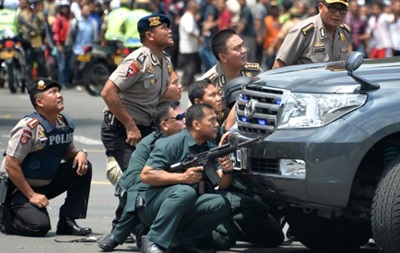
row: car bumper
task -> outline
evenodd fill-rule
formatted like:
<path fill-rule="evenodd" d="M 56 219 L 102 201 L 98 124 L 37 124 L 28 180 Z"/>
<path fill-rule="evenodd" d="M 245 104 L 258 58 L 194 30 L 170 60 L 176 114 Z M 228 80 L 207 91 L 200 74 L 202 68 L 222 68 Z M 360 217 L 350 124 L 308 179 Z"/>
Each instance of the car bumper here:
<path fill-rule="evenodd" d="M 278 130 L 262 140 L 240 150 L 241 156 L 241 172 L 236 176 L 241 185 L 253 194 L 265 197 L 271 197 L 302 206 L 328 206 L 345 207 L 347 204 L 354 175 L 364 155 L 373 143 L 373 139 L 363 131 L 344 120 L 341 119 L 323 127 L 308 129 Z M 241 134 L 232 136 L 239 142 L 249 139 Z M 289 172 L 286 165 L 291 165 Z"/>

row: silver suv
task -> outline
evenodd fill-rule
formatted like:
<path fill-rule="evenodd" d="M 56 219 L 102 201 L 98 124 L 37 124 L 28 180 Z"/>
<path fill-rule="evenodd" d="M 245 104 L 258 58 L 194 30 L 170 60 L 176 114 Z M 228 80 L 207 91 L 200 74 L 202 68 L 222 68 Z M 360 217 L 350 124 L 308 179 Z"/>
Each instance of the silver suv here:
<path fill-rule="evenodd" d="M 390 58 L 378 60 L 363 60 L 361 53 L 353 52 L 346 61 L 293 66 L 264 72 L 244 85 L 237 99 L 236 118 L 237 122 L 236 129 L 237 134 L 232 137 L 238 141 L 243 141 L 250 138 L 262 136 L 262 140 L 248 147 L 241 149 L 239 157 L 241 166 L 233 186 L 238 190 L 262 199 L 286 217 L 292 231 L 303 244 L 312 249 L 324 249 L 328 247 L 335 252 L 356 249 L 373 237 L 382 252 L 400 252 L 400 72 L 400 58 Z"/>

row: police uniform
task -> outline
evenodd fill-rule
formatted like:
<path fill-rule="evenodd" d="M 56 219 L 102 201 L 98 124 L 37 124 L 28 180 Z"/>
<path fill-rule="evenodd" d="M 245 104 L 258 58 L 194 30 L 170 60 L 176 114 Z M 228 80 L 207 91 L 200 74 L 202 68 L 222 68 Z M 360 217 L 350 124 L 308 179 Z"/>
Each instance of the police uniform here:
<path fill-rule="evenodd" d="M 282 45 L 279 50 L 276 59 L 280 60 L 287 65 L 302 64 L 321 62 L 344 60 L 348 58 L 348 53 L 349 43 L 351 43 L 351 35 L 350 30 L 347 25 L 341 25 L 336 28 L 335 35 L 333 40 L 330 38 L 328 32 L 323 23 L 320 14 L 318 14 L 300 22 L 294 25 L 285 38 Z"/>
<path fill-rule="evenodd" d="M 136 200 L 138 196 L 139 189 L 146 190 L 150 187 L 146 184 L 141 182 L 140 175 L 152 150 L 156 140 L 161 137 L 161 133 L 153 132 L 138 142 L 135 152 L 132 155 L 128 168 L 122 175 L 118 182 L 118 186 L 125 190 L 127 194 L 125 207 L 120 219 L 114 228 L 112 232 L 114 239 L 118 244 L 122 244 L 124 242 L 131 232 L 133 227 L 140 222 L 135 213 L 136 207 Z M 136 239 L 140 241 L 140 238 Z"/>
<path fill-rule="evenodd" d="M 140 196 L 144 199 L 145 206 L 137 211 L 141 221 L 151 228 L 146 238 L 162 247 L 168 249 L 174 237 L 180 238 L 180 242 L 190 246 L 196 247 L 198 242 L 212 231 L 217 225 L 221 223 L 228 217 L 229 211 L 229 207 L 223 197 L 219 195 L 206 193 L 198 196 L 194 186 L 183 184 L 177 184 L 164 187 L 156 187 L 150 186 L 148 190 L 144 191 L 139 191 Z M 151 166 L 156 169 L 167 169 L 172 164 L 183 161 L 190 154 L 197 154 L 208 149 L 207 143 L 202 147 L 198 146 L 196 142 L 188 130 L 186 129 L 178 133 L 158 140 L 145 165 Z"/>
<path fill-rule="evenodd" d="M 61 162 L 64 156 L 73 146 L 73 139 L 74 125 L 71 119 L 67 115 L 59 114 L 55 126 L 37 112 L 34 112 L 19 121 L 15 127 L 11 130 L 11 136 L 5 154 L 22 161 L 21 169 L 27 182 L 36 193 L 44 194 L 49 200 L 67 191 L 67 197 L 64 204 L 60 209 L 59 219 L 67 217 L 75 219 L 86 217 L 87 208 L 90 189 L 91 175 L 91 166 L 86 174 L 82 176 L 78 176 L 72 166 L 73 160 Z M 5 206 L 6 208 L 3 221 L 4 228 L 6 233 L 30 236 L 44 236 L 50 229 L 50 220 L 46 208 L 40 208 L 30 203 L 24 194 L 18 190 L 14 184 L 10 181 L 8 188 Z M 46 84 L 42 81 L 38 81 L 38 88 Z M 0 168 L 4 171 L 5 163 L 5 158 Z"/>
<path fill-rule="evenodd" d="M 152 112 L 155 107 L 160 101 L 162 96 L 165 92 L 170 81 L 170 75 L 173 71 L 172 64 L 168 55 L 165 53 L 161 62 L 148 47 L 142 46 L 123 59 L 116 69 L 109 78 L 120 90 L 120 98 L 128 114 L 133 118 L 143 137 L 151 133 L 154 129 L 152 125 Z M 123 125 L 118 123 L 117 119 L 106 116 L 102 126 L 102 140 L 108 155 L 114 156 L 123 171 L 127 168 L 130 157 L 135 148 L 126 143 L 126 131 Z M 138 24 L 138 28 L 143 24 L 142 19 L 149 20 L 145 17 L 140 20 Z M 107 108 L 105 110 L 106 115 L 111 115 Z M 139 31 L 146 28 L 140 27 Z M 162 22 L 169 22 L 161 20 L 159 24 Z M 161 15 L 151 15 L 154 16 L 163 16 Z"/>
<path fill-rule="evenodd" d="M 225 120 L 230 110 L 230 108 L 226 108 L 225 105 L 225 101 L 223 92 L 225 84 L 230 81 L 230 80 L 226 78 L 226 75 L 220 63 L 218 63 L 204 74 L 203 75 L 200 79 L 205 79 L 207 78 L 209 82 L 215 85 L 219 91 L 222 97 L 224 107 L 223 109 L 223 113 L 220 115 L 218 115 L 218 120 L 220 124 Z M 240 71 L 239 77 L 240 76 L 245 76 L 252 77 L 258 75 L 261 71 L 260 65 L 257 63 L 247 63 Z"/>

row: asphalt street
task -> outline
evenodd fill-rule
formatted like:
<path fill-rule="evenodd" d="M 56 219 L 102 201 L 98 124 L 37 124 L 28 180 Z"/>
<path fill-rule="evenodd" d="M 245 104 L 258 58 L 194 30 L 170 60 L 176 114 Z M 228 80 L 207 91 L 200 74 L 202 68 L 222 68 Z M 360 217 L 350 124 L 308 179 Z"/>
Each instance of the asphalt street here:
<path fill-rule="evenodd" d="M 89 158 L 93 166 L 93 175 L 89 205 L 88 215 L 87 219 L 77 221 L 80 226 L 90 226 L 95 233 L 91 234 L 96 238 L 102 238 L 111 231 L 111 222 L 114 216 L 114 211 L 117 205 L 117 200 L 113 195 L 113 187 L 107 180 L 105 174 L 106 157 L 100 138 L 100 128 L 104 103 L 101 98 L 88 95 L 85 91 L 79 91 L 72 89 L 62 91 L 65 107 L 64 112 L 72 117 L 76 125 L 76 129 L 74 137 L 75 145 L 79 148 L 86 148 L 89 154 Z M 57 240 L 66 240 L 72 238 L 67 236 L 56 236 L 55 231 L 58 219 L 58 209 L 66 197 L 62 195 L 50 201 L 48 208 L 52 224 L 52 230 L 43 238 L 24 237 L 0 234 L 0 253 L 27 252 L 45 252 L 82 253 L 101 252 L 96 242 L 57 242 Z M 17 94 L 11 95 L 7 89 L 0 88 L 0 150 L 5 151 L 10 131 L 19 119 L 28 114 L 33 110 L 27 94 Z M 241 242 L 239 242 L 236 247 L 227 252 L 246 252 L 250 253 L 273 252 L 312 252 L 297 241 L 289 246 L 284 246 L 272 249 L 262 248 Z M 117 247 L 115 252 L 140 252 L 134 244 L 125 244 Z M 378 252 L 372 248 L 362 248 L 356 252 Z M 187 93 L 182 94 L 182 105 L 187 107 Z M 326 249 L 329 250 L 329 244 Z"/>

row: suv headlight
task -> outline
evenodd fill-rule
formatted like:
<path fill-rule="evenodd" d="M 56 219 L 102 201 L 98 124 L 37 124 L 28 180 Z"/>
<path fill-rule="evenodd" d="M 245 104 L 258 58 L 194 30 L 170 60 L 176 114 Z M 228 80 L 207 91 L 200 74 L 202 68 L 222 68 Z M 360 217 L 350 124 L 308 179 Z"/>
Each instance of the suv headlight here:
<path fill-rule="evenodd" d="M 364 94 L 312 94 L 287 92 L 282 98 L 282 102 L 278 114 L 276 129 L 301 128 L 319 127 L 327 124 L 360 107 L 366 102 L 367 96 Z"/>

